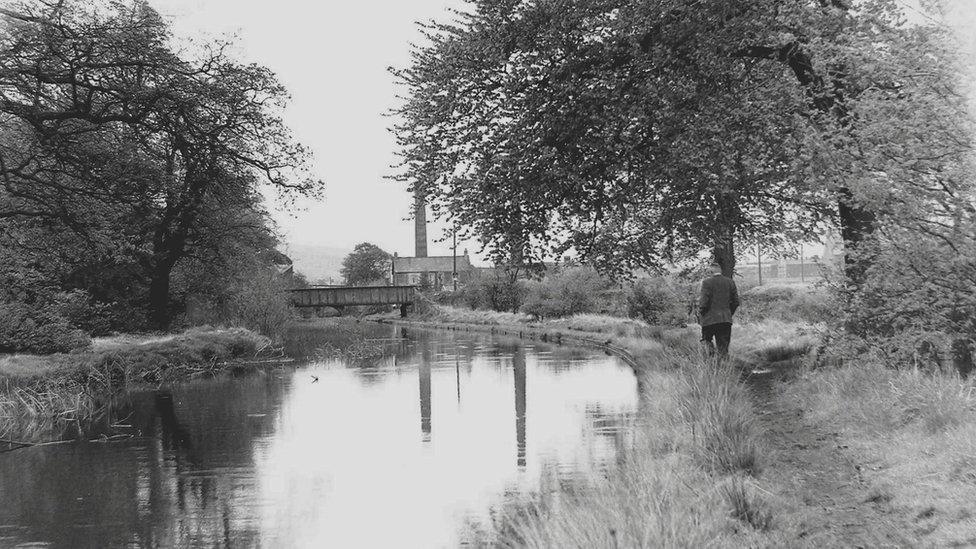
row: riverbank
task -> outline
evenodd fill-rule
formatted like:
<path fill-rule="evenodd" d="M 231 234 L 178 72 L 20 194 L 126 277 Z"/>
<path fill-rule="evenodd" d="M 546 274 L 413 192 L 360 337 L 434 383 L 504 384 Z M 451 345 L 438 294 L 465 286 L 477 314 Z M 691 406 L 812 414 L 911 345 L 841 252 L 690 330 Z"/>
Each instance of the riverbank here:
<path fill-rule="evenodd" d="M 476 310 L 447 306 L 431 306 L 420 314 L 405 319 L 392 315 L 377 315 L 370 318 L 374 321 L 422 326 L 439 329 L 477 330 L 555 343 L 577 343 L 600 347 L 619 354 L 637 369 L 653 363 L 664 350 L 694 355 L 699 352 L 700 328 L 696 325 L 681 327 L 652 326 L 638 320 L 595 314 L 582 314 L 567 318 L 538 321 L 524 314 Z M 781 371 L 796 366 L 799 359 L 811 351 L 818 339 L 816 326 L 805 323 L 764 320 L 734 327 L 735 354 L 733 360 L 736 367 L 744 371 L 761 370 Z"/>
<path fill-rule="evenodd" d="M 550 342 L 596 346 L 618 354 L 634 367 L 642 394 L 640 411 L 634 425 L 635 443 L 619 458 L 617 467 L 583 481 L 582 489 L 574 489 L 571 495 L 557 490 L 542 490 L 536 499 L 504 510 L 487 542 L 509 546 L 552 547 L 556 546 L 615 547 L 781 546 L 789 542 L 789 533 L 778 527 L 780 499 L 764 479 L 764 471 L 776 465 L 763 430 L 762 416 L 753 399 L 751 388 L 740 381 L 755 371 L 769 371 L 769 364 L 797 363 L 815 343 L 809 326 L 770 321 L 736 328 L 737 360 L 723 367 L 700 355 L 697 326 L 664 329 L 629 319 L 592 315 L 540 322 L 533 321 L 525 315 L 436 307 L 417 317 L 405 319 L 386 318 L 382 321 L 428 328 L 483 331 Z"/>
<path fill-rule="evenodd" d="M 486 331 L 554 342 L 591 344 L 622 355 L 635 368 L 644 397 L 633 448 L 611 472 L 586 480 L 584 490 L 574 490 L 571 496 L 552 489 L 521 508 L 509 509 L 499 521 L 494 542 L 516 546 L 764 546 L 976 546 L 976 515 L 969 508 L 976 495 L 976 401 L 973 384 L 955 376 L 886 368 L 880 364 L 849 364 L 836 368 L 810 369 L 807 355 L 818 343 L 815 326 L 773 320 L 734 326 L 732 352 L 734 368 L 718 369 L 698 354 L 697 327 L 661 328 L 626 319 L 589 315 L 537 323 L 523 315 L 439 307 L 405 323 L 432 328 Z"/>
<path fill-rule="evenodd" d="M 92 416 L 118 393 L 134 387 L 180 381 L 215 375 L 228 370 L 254 368 L 262 362 L 257 358 L 269 349 L 271 340 L 254 332 L 240 328 L 217 329 L 197 328 L 179 334 L 145 337 L 128 335 L 96 339 L 89 350 L 64 354 L 42 355 L 8 355 L 0 357 L 0 439 L 31 442 L 48 437 L 61 422 L 86 420 Z"/>

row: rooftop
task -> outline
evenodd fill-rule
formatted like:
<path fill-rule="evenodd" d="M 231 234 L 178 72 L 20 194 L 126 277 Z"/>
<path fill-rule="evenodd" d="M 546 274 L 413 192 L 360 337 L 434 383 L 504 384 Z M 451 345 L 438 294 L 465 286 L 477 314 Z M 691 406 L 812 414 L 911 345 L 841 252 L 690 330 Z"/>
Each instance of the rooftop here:
<path fill-rule="evenodd" d="M 454 271 L 454 256 L 434 256 L 430 257 L 393 257 L 394 272 L 399 273 L 445 272 L 449 273 Z M 467 255 L 459 255 L 457 258 L 457 269 L 459 272 L 472 270 L 472 266 Z"/>

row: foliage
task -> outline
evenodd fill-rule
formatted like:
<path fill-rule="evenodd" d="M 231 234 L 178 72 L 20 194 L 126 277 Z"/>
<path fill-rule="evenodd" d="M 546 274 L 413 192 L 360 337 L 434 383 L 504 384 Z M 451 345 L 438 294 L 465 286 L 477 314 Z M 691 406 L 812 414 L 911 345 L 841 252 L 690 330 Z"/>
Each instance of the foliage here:
<path fill-rule="evenodd" d="M 824 288 L 813 288 L 804 286 L 765 284 L 740 292 L 741 305 L 735 316 L 743 322 L 759 322 L 769 319 L 791 322 L 822 323 L 833 323 L 838 320 L 837 307 L 833 295 Z"/>
<path fill-rule="evenodd" d="M 676 256 L 690 256 L 715 245 L 718 257 L 733 263 L 733 240 L 774 244 L 781 238 L 809 232 L 821 221 L 837 219 L 849 244 L 874 230 L 874 218 L 894 189 L 870 170 L 893 149 L 909 147 L 931 152 L 936 146 L 916 139 L 915 130 L 939 133 L 923 123 L 927 97 L 949 83 L 941 66 L 954 56 L 934 44 L 947 35 L 936 25 L 905 26 L 901 6 L 893 0 L 866 0 L 854 10 L 845 2 L 741 0 L 684 7 L 669 1 L 637 2 L 625 0 L 583 2 L 476 0 L 452 22 L 423 26 L 430 45 L 416 48 L 411 66 L 395 73 L 410 93 L 398 113 L 405 122 L 395 127 L 404 160 L 399 178 L 428 199 L 434 212 L 471 229 L 495 255 L 504 256 L 516 248 L 528 262 L 571 248 L 606 272 L 625 273 L 637 267 L 656 267 Z M 917 63 L 935 55 L 939 71 L 917 71 Z M 891 111 L 917 112 L 914 116 L 889 118 Z"/>
<path fill-rule="evenodd" d="M 78 328 L 89 328 L 100 322 L 101 311 L 92 310 L 87 294 L 81 291 L 61 292 L 53 281 L 24 258 L 11 254 L 9 250 L 0 248 L 0 352 L 23 352 L 42 353 L 65 352 L 81 347 L 86 347 L 90 342 L 88 335 Z M 0 235 L 0 247 L 4 240 Z"/>
<path fill-rule="evenodd" d="M 33 306 L 22 303 L 0 303 L 0 352 L 24 352 L 40 354 L 67 352 L 90 345 L 90 338 L 86 333 L 76 328 L 53 308 L 49 307 L 38 309 Z"/>
<path fill-rule="evenodd" d="M 255 271 L 242 281 L 229 302 L 228 318 L 234 323 L 271 337 L 280 337 L 287 322 L 295 317 L 295 312 L 288 299 L 283 278 L 276 272 L 266 269 Z"/>
<path fill-rule="evenodd" d="M 600 297 L 600 293 L 608 289 L 609 283 L 591 268 L 575 266 L 557 268 L 539 281 L 527 281 L 526 286 L 526 297 L 521 308 L 523 312 L 540 319 L 566 317 L 581 313 L 595 313 Z"/>
<path fill-rule="evenodd" d="M 628 285 L 626 289 L 627 313 L 630 318 L 637 318 L 653 325 L 673 325 L 682 324 L 689 321 L 689 300 L 693 297 L 690 291 L 674 281 L 664 277 L 655 278 L 641 278 Z"/>
<path fill-rule="evenodd" d="M 347 285 L 357 286 L 370 285 L 389 278 L 391 270 L 391 255 L 374 244 L 365 242 L 355 246 L 354 250 L 343 259 L 340 273 L 343 277 Z"/>
<path fill-rule="evenodd" d="M 910 229 L 891 230 L 886 233 L 887 239 L 877 241 L 874 251 L 875 263 L 868 272 L 867 281 L 856 293 L 845 287 L 835 287 L 835 292 L 845 299 L 843 325 L 847 332 L 834 334 L 834 352 L 848 356 L 868 350 L 889 365 L 900 366 L 914 365 L 937 370 L 956 370 L 965 375 L 972 371 L 972 355 L 976 342 L 976 234 L 973 213 L 962 210 L 952 225 L 938 227 L 936 223 L 926 234 Z"/>
<path fill-rule="evenodd" d="M 77 284 L 102 303 L 123 302 L 101 293 L 93 279 L 109 270 L 117 288 L 132 285 L 129 297 L 145 312 L 154 328 L 165 328 L 178 307 L 170 285 L 178 265 L 197 255 L 218 255 L 229 240 L 268 229 L 257 186 L 266 182 L 286 196 L 317 191 L 317 184 L 304 175 L 306 150 L 293 143 L 279 116 L 286 92 L 266 67 L 238 64 L 228 56 L 226 44 L 203 45 L 196 60 L 184 58 L 171 46 L 168 24 L 147 3 L 135 0 L 92 6 L 76 0 L 61 2 L 29 0 L 15 3 L 1 13 L 3 27 L 0 33 L 0 121 L 0 219 L 55 237 L 54 247 L 75 248 L 58 277 L 78 278 Z M 24 252 L 48 242 L 33 237 L 16 243 Z"/>
<path fill-rule="evenodd" d="M 526 289 L 524 282 L 502 273 L 488 273 L 474 278 L 461 289 L 463 303 L 473 309 L 488 309 L 499 312 L 517 312 L 524 302 Z"/>

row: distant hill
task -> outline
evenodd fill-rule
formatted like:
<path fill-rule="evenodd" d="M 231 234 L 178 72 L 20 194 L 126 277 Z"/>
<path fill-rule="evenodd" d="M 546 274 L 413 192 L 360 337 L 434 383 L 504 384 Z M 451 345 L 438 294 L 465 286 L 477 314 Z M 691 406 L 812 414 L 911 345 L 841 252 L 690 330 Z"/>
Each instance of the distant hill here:
<path fill-rule="evenodd" d="M 293 260 L 295 271 L 305 276 L 312 284 L 329 284 L 331 279 L 334 284 L 340 284 L 342 279 L 340 272 L 342 261 L 351 250 L 333 247 L 307 244 L 289 244 L 284 252 Z"/>

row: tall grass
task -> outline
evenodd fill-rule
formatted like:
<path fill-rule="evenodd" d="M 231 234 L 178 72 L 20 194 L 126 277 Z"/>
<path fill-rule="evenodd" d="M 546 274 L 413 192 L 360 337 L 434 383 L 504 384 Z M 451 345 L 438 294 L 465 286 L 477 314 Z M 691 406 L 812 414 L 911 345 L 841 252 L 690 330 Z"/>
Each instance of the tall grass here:
<path fill-rule="evenodd" d="M 718 366 L 710 361 L 673 358 L 681 368 L 681 391 L 677 398 L 676 406 L 679 412 L 679 423 L 690 427 L 693 435 L 693 454 L 702 466 L 720 473 L 744 473 L 756 476 L 761 470 L 762 464 L 761 440 L 754 409 L 744 386 L 739 383 L 739 374 L 726 362 Z"/>
<path fill-rule="evenodd" d="M 107 343 L 99 350 L 42 356 L 21 355 L 0 358 L 0 435 L 32 433 L 51 431 L 66 421 L 76 421 L 89 418 L 104 406 L 113 394 L 134 384 L 155 384 L 203 376 L 211 376 L 233 365 L 233 359 L 252 357 L 268 345 L 268 339 L 246 329 L 215 329 L 197 328 L 169 338 Z"/>
<path fill-rule="evenodd" d="M 764 451 L 756 418 L 746 390 L 731 369 L 691 355 L 669 354 L 663 357 L 662 369 L 645 370 L 641 375 L 645 394 L 640 414 L 634 426 L 638 435 L 609 470 L 591 475 L 570 491 L 543 486 L 536 498 L 505 509 L 496 520 L 490 543 L 510 547 L 700 547 L 735 544 L 745 532 L 757 536 L 774 522 L 773 506 L 751 478 L 762 470 Z"/>
<path fill-rule="evenodd" d="M 794 382 L 779 387 L 782 399 L 799 404 L 809 419 L 822 426 L 840 433 L 845 445 L 849 445 L 861 461 L 872 464 L 862 472 L 870 488 L 869 502 L 880 502 L 913 515 L 917 524 L 918 545 L 934 547 L 971 546 L 976 525 L 976 515 L 970 510 L 976 497 L 976 386 L 972 380 L 965 380 L 954 374 L 925 372 L 915 368 L 896 370 L 876 361 L 866 361 L 835 368 L 824 368 L 807 372 Z"/>
<path fill-rule="evenodd" d="M 887 368 L 875 361 L 833 369 L 823 369 L 808 372 L 793 384 L 781 388 L 789 397 L 801 403 L 813 419 L 837 424 L 855 434 L 869 436 L 903 430 L 914 430 L 926 434 L 938 434 L 976 419 L 976 390 L 971 380 L 965 380 L 954 374 L 929 373 L 913 368 L 898 370 Z"/>

